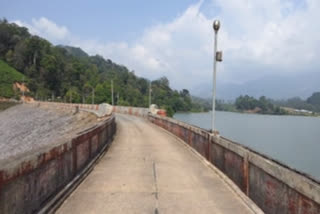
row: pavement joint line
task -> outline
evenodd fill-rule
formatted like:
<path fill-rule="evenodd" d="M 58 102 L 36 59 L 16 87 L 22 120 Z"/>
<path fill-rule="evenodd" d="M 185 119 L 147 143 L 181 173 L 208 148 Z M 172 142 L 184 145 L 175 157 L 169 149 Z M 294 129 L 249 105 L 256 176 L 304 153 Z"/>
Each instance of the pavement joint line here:
<path fill-rule="evenodd" d="M 88 183 L 84 182 L 77 190 L 73 192 L 68 203 L 67 201 L 59 211 L 62 213 L 87 213 L 95 211 L 98 212 L 110 212 L 117 213 L 143 211 L 156 214 L 168 211 L 180 213 L 176 210 L 192 213 L 199 211 L 213 212 L 218 214 L 239 212 L 254 213 L 222 180 L 215 172 L 202 163 L 201 159 L 191 153 L 184 143 L 178 141 L 178 138 L 172 136 L 164 130 L 150 124 L 141 123 L 135 122 L 144 130 L 148 131 L 141 134 L 129 120 L 123 120 L 119 117 L 118 131 L 113 144 L 111 156 L 117 155 L 119 159 L 114 158 L 113 161 L 104 168 L 105 175 L 102 174 L 97 181 L 91 180 L 93 186 L 89 189 L 86 188 Z M 112 170 L 119 167 L 120 170 L 114 171 L 115 176 L 108 181 L 109 184 L 116 184 L 115 188 L 108 186 L 104 190 L 100 189 L 99 183 L 106 175 L 113 174 Z M 133 171 L 125 172 L 128 161 L 137 167 Z M 94 193 L 95 191 L 102 192 L 103 197 L 95 198 L 95 195 L 82 194 L 86 192 Z M 184 182 L 180 182 L 180 176 L 189 174 L 193 175 Z M 110 190 L 120 190 L 117 197 L 109 196 Z M 122 186 L 127 180 L 131 184 L 124 190 Z M 87 204 L 82 201 L 92 201 L 97 202 Z M 158 201 L 156 199 L 156 185 L 157 183 Z M 160 149 L 161 143 L 167 147 Z M 136 186 L 136 181 L 144 187 Z M 185 187 L 190 188 L 190 191 L 186 191 Z M 103 200 L 105 195 L 108 200 Z M 162 197 L 168 193 L 168 197 Z M 113 202 L 109 205 L 109 199 Z M 75 207 L 78 203 L 81 207 Z M 132 156 L 135 159 L 131 162 Z M 103 164 L 108 163 L 102 160 Z M 158 203 L 159 207 L 154 206 Z M 173 156 L 167 156 L 172 153 Z M 191 170 L 188 169 L 191 164 Z M 199 180 L 196 178 L 199 174 Z M 179 202 L 173 199 L 181 200 Z M 134 138 L 135 134 L 139 135 Z M 137 147 L 133 143 L 137 143 Z"/>
<path fill-rule="evenodd" d="M 159 213 L 158 208 L 159 204 L 158 197 L 158 189 L 157 180 L 156 165 L 155 161 L 154 160 L 152 166 L 153 170 L 153 174 L 155 187 L 155 198 L 156 200 L 155 209 L 154 213 L 157 214 Z"/>
<path fill-rule="evenodd" d="M 193 148 L 192 147 L 177 136 L 162 127 L 159 126 L 155 124 L 148 120 L 149 123 L 156 128 L 160 128 L 163 132 L 168 134 L 175 138 L 178 142 L 188 150 L 198 159 L 206 166 L 211 169 L 214 173 L 218 175 L 231 191 L 238 195 L 241 200 L 245 204 L 256 214 L 264 214 L 264 213 L 248 196 L 244 194 L 234 182 L 215 166 L 207 160 Z"/>

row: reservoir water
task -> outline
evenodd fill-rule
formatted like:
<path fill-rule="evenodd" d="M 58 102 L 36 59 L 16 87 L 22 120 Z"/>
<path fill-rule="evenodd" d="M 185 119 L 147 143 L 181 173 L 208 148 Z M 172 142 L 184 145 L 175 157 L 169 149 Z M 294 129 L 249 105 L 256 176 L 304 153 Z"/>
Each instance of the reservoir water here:
<path fill-rule="evenodd" d="M 216 128 L 220 133 L 220 135 L 249 147 L 259 152 L 267 155 L 291 167 L 310 175 L 320 181 L 320 117 L 288 116 L 283 116 L 263 115 L 239 113 L 217 111 L 215 123 Z M 211 111 L 204 113 L 176 113 L 174 116 L 175 119 L 206 129 L 211 129 Z"/>

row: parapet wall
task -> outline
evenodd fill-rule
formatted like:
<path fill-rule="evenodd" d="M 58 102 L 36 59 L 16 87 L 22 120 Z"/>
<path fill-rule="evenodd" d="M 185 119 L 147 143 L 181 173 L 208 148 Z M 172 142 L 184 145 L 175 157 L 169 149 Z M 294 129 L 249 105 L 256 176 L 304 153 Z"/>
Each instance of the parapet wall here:
<path fill-rule="evenodd" d="M 115 117 L 112 114 L 109 118 L 105 118 L 89 129 L 79 133 L 70 140 L 47 151 L 35 155 L 20 163 L 12 163 L 6 166 L 0 166 L 0 214 L 15 213 L 36 213 L 53 197 L 73 180 L 78 174 L 82 172 L 89 163 L 109 145 L 116 131 Z"/>
<path fill-rule="evenodd" d="M 141 117 L 145 117 L 146 118 L 148 116 L 149 110 L 148 108 L 133 107 L 125 106 L 113 106 L 113 112 L 123 114 L 127 114 Z"/>
<path fill-rule="evenodd" d="M 100 117 L 111 115 L 112 111 L 112 106 L 108 104 L 105 103 L 101 104 L 89 104 L 69 103 L 49 102 L 35 101 L 33 102 L 29 102 L 34 105 L 38 105 L 46 107 L 54 108 L 58 109 L 75 110 L 85 111 L 93 113 L 97 116 Z"/>
<path fill-rule="evenodd" d="M 166 116 L 166 111 L 163 109 L 158 109 L 158 107 L 154 104 L 150 106 L 150 108 L 133 107 L 127 106 L 113 106 L 113 112 L 123 114 L 127 114 L 136 116 L 141 117 L 147 118 L 149 114 L 154 114 L 162 116 Z"/>
<path fill-rule="evenodd" d="M 227 176 L 253 201 L 266 213 L 297 214 L 315 214 L 320 213 L 320 183 L 313 179 L 282 164 L 241 145 L 231 141 L 222 137 L 215 137 L 208 132 L 200 128 L 195 127 L 167 117 L 161 117 L 157 115 L 149 115 L 149 120 L 153 123 L 163 128 L 177 136 L 193 148 L 215 166 L 219 169 Z"/>

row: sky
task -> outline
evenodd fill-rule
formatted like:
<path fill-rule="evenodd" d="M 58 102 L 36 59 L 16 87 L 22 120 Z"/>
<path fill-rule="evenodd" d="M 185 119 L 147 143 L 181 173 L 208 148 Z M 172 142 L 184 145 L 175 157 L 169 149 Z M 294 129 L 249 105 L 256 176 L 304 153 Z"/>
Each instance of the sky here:
<path fill-rule="evenodd" d="M 1 0 L 0 16 L 19 25 L 27 27 L 31 33 L 46 38 L 55 45 L 60 44 L 79 47 L 91 55 L 99 54 L 105 58 L 126 66 L 130 70 L 134 70 L 137 75 L 151 79 L 167 76 L 170 82 L 171 87 L 178 89 L 187 88 L 194 94 L 209 98 L 212 88 L 213 40 L 214 33 L 212 27 L 213 20 L 218 19 L 222 22 L 218 37 L 218 49 L 223 51 L 223 62 L 218 64 L 217 83 L 218 90 L 217 95 L 226 98 L 237 96 L 240 92 L 258 96 L 264 93 L 268 96 L 278 98 L 289 97 L 295 95 L 305 97 L 313 91 L 320 90 L 320 84 L 315 83 L 315 78 L 320 77 L 319 69 L 320 35 L 320 0 L 314 0 L 202 0 L 150 1 L 145 0 L 131 1 L 108 1 L 62 0 L 50 1 L 30 0 L 26 1 L 18 0 Z"/>

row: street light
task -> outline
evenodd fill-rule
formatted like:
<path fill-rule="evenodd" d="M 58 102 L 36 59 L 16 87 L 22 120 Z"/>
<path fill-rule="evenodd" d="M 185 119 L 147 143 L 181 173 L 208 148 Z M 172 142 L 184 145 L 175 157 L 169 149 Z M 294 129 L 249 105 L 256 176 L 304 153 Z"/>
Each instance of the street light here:
<path fill-rule="evenodd" d="M 218 33 L 220 26 L 220 21 L 218 20 L 214 20 L 213 24 L 213 28 L 215 33 L 214 38 L 214 53 L 213 72 L 213 87 L 212 111 L 212 133 L 215 133 L 215 109 L 216 91 L 216 70 L 217 64 L 216 66 L 217 61 L 221 62 L 222 60 L 222 52 L 220 51 L 217 52 L 217 39 Z"/>
<path fill-rule="evenodd" d="M 113 80 L 111 80 L 111 87 L 112 101 L 112 107 L 114 104 L 114 97 L 113 84 Z"/>
<path fill-rule="evenodd" d="M 151 84 L 151 79 L 149 82 L 149 109 L 151 105 L 151 95 L 152 91 Z"/>
<path fill-rule="evenodd" d="M 92 85 L 92 104 L 94 104 L 95 90 L 95 89 Z"/>

